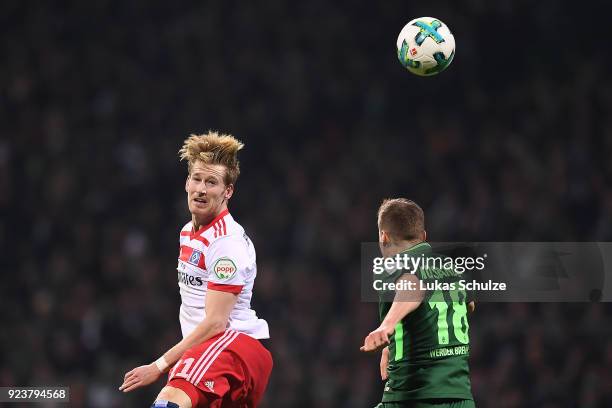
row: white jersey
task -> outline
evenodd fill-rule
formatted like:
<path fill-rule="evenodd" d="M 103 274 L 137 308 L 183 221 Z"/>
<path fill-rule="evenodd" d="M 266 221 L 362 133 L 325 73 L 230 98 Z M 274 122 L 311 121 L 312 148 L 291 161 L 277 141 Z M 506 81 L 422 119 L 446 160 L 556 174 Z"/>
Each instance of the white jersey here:
<path fill-rule="evenodd" d="M 255 250 L 252 243 L 241 226 L 233 218 L 225 209 L 208 225 L 196 232 L 192 231 L 192 222 L 187 223 L 180 232 L 180 252 L 178 262 L 178 281 L 182 303 L 179 316 L 183 338 L 191 333 L 206 316 L 205 305 L 207 289 L 211 289 L 234 293 L 238 295 L 237 301 L 229 316 L 228 327 L 258 339 L 269 338 L 269 329 L 266 321 L 258 318 L 250 305 L 255 277 L 257 272 Z"/>

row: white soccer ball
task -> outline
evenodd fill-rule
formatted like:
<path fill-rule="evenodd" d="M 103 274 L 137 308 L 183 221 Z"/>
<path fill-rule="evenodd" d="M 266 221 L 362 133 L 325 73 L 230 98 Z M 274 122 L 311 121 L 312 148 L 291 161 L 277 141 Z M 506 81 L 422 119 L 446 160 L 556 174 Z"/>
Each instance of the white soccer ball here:
<path fill-rule="evenodd" d="M 421 17 L 412 20 L 404 26 L 399 35 L 397 41 L 397 54 L 401 64 L 411 72 L 420 76 L 429 76 L 437 74 L 446 69 L 453 59 L 455 54 L 455 40 L 447 25 L 438 19 L 430 17 Z"/>

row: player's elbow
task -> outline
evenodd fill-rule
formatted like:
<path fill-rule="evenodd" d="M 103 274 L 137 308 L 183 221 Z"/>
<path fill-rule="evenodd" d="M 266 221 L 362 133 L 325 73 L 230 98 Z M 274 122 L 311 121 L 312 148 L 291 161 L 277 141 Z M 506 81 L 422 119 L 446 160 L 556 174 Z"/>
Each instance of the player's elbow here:
<path fill-rule="evenodd" d="M 212 335 L 215 335 L 222 332 L 226 330 L 227 326 L 227 319 L 217 318 L 212 318 L 210 319 L 206 319 L 208 320 L 209 330 Z"/>

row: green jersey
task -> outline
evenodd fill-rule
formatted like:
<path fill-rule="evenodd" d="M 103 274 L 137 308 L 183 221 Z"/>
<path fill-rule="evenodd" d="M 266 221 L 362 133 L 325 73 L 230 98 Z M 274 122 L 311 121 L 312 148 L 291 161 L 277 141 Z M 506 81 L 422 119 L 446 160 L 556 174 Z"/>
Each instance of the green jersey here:
<path fill-rule="evenodd" d="M 426 294 L 421 304 L 396 325 L 394 334 L 390 337 L 388 374 L 389 378 L 385 386 L 382 402 L 388 402 L 437 398 L 460 399 L 472 399 L 468 367 L 469 343 L 466 292 L 458 289 L 456 282 L 462 278 L 451 269 L 434 266 L 441 264 L 442 257 L 433 254 L 429 243 L 421 242 L 399 255 L 406 254 L 412 258 L 421 258 L 421 266 L 416 269 L 420 288 L 426 290 Z M 385 317 L 392 304 L 381 299 L 379 307 L 381 322 Z M 391 275 L 388 279 L 395 282 L 404 272 L 399 271 Z M 424 262 L 424 260 L 438 258 L 438 262 Z M 426 268 L 422 265 L 435 265 Z"/>

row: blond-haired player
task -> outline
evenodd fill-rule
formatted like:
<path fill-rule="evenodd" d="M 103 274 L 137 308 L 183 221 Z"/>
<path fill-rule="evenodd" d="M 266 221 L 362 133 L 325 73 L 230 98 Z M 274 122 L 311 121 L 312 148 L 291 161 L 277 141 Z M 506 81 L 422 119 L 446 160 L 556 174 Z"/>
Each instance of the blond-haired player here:
<path fill-rule="evenodd" d="M 190 135 L 179 152 L 181 159 L 188 162 L 188 174 L 185 186 L 191 219 L 180 231 L 180 251 L 178 263 L 178 279 L 181 297 L 180 320 L 183 339 L 153 363 L 138 367 L 126 373 L 120 390 L 128 392 L 151 383 L 170 368 L 167 384 L 158 395 L 153 407 L 214 407 L 229 406 L 256 407 L 264 393 L 272 367 L 272 357 L 257 339 L 270 338 L 267 322 L 258 318 L 250 306 L 254 281 L 257 272 L 254 246 L 244 230 L 229 214 L 227 204 L 232 195 L 240 172 L 237 154 L 244 145 L 232 136 L 210 132 L 203 135 Z"/>

